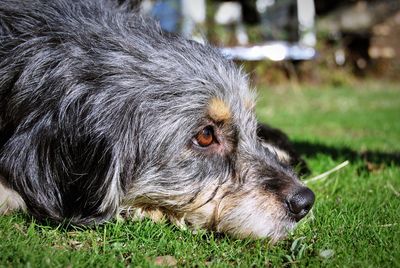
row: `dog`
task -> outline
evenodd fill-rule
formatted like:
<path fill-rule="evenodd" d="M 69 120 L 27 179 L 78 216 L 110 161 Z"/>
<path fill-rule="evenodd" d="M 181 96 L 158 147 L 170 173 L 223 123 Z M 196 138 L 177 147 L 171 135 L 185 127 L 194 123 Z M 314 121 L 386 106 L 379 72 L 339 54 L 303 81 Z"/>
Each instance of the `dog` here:
<path fill-rule="evenodd" d="M 39 221 L 67 222 L 77 225 L 101 224 L 120 214 L 150 218 L 154 220 L 165 219 L 194 228 L 205 228 L 239 237 L 269 238 L 274 241 L 282 238 L 308 213 L 314 202 L 314 193 L 302 184 L 282 153 L 257 134 L 258 124 L 254 114 L 255 94 L 249 85 L 246 74 L 232 62 L 224 58 L 218 50 L 162 31 L 156 23 L 106 1 L 60 0 L 3 0 L 0 6 L 0 198 L 2 215 L 22 208 Z"/>

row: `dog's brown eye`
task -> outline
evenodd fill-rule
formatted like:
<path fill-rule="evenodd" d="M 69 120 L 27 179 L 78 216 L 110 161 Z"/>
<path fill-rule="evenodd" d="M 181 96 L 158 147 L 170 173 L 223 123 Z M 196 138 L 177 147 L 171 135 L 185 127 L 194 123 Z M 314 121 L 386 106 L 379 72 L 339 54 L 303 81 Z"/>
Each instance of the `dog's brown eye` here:
<path fill-rule="evenodd" d="M 211 126 L 207 126 L 198 133 L 196 137 L 197 144 L 202 147 L 206 147 L 210 145 L 214 142 L 214 134 L 213 129 Z"/>

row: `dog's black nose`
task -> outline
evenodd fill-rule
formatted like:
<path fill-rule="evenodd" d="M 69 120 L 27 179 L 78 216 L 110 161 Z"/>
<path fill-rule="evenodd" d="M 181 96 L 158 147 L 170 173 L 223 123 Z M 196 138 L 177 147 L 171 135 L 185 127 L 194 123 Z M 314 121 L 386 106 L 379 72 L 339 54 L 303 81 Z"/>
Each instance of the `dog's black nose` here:
<path fill-rule="evenodd" d="M 306 187 L 302 187 L 302 188 L 289 197 L 286 202 L 292 217 L 297 221 L 301 219 L 309 212 L 313 205 L 315 199 L 315 195 L 314 194 L 310 189 Z"/>

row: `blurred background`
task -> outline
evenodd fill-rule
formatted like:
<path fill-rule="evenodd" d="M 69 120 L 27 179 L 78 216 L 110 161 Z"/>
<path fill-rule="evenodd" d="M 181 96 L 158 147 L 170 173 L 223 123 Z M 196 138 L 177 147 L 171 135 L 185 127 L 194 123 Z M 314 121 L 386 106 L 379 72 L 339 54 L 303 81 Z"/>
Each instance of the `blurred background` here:
<path fill-rule="evenodd" d="M 255 83 L 279 84 L 285 81 L 311 83 L 315 84 L 326 83 L 338 85 L 367 77 L 399 80 L 400 59 L 400 0 L 329 0 L 325 1 L 303 0 L 246 0 L 234 1 L 212 0 L 131 0 L 131 5 L 140 6 L 141 12 L 158 20 L 164 30 L 181 34 L 199 42 L 207 42 L 219 47 L 226 56 L 235 60 L 244 65 Z"/>

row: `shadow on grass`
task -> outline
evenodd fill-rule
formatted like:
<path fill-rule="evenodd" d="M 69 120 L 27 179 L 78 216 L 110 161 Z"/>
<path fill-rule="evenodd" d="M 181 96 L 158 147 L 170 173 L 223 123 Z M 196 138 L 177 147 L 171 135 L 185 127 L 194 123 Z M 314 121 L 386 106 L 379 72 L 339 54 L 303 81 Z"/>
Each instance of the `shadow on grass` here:
<path fill-rule="evenodd" d="M 352 162 L 359 161 L 363 161 L 367 163 L 371 163 L 379 165 L 383 164 L 388 165 L 394 164 L 395 165 L 400 166 L 400 152 L 394 152 L 392 153 L 376 151 L 364 151 L 360 152 L 352 149 L 348 147 L 336 147 L 330 146 L 320 143 L 312 143 L 301 141 L 293 141 L 293 145 L 299 153 L 307 157 L 314 157 L 318 154 L 323 154 L 331 156 L 333 160 L 334 159 L 348 160 Z"/>

